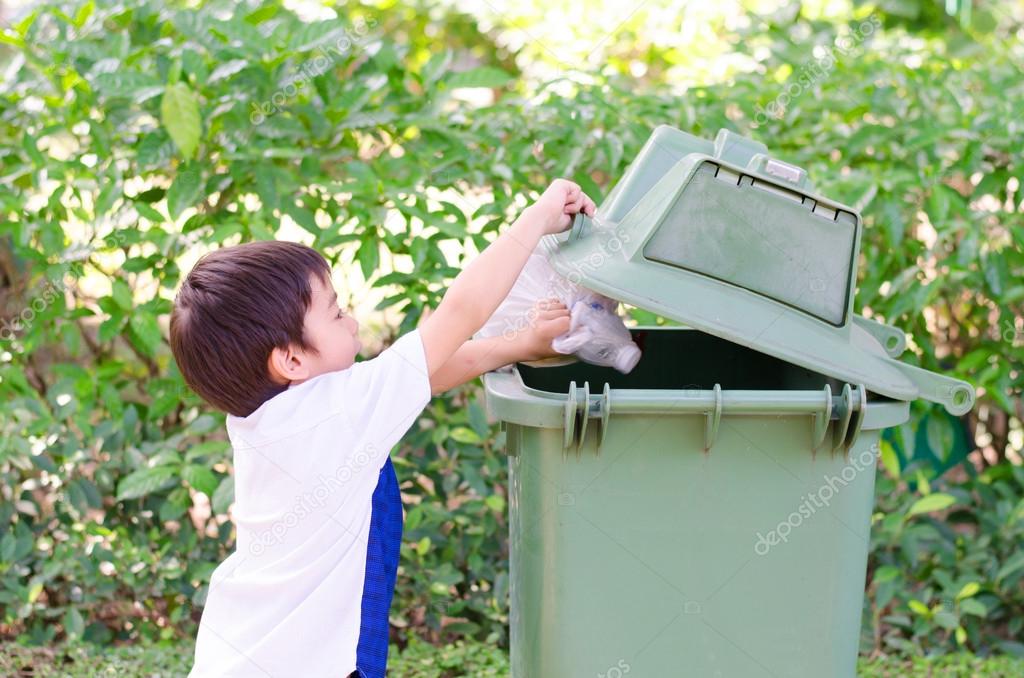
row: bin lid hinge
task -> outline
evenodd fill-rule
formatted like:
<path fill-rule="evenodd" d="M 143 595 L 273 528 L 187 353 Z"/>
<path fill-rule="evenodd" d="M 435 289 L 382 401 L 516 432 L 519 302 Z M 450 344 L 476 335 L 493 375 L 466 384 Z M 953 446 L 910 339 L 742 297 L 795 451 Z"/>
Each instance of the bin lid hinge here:
<path fill-rule="evenodd" d="M 569 387 L 565 404 L 564 414 L 563 445 L 563 452 L 567 452 L 570 446 L 574 442 L 578 421 L 578 391 L 575 381 L 571 381 Z"/>
<path fill-rule="evenodd" d="M 567 453 L 572 446 L 577 456 L 580 456 L 588 431 L 590 418 L 598 418 L 599 426 L 596 449 L 599 455 L 605 440 L 608 428 L 611 408 L 610 385 L 606 382 L 601 394 L 591 396 L 589 382 L 584 382 L 583 387 L 577 387 L 575 381 L 570 381 L 564 413 L 563 452 Z"/>
<path fill-rule="evenodd" d="M 837 416 L 836 424 L 833 432 L 832 453 L 842 449 L 846 455 L 856 441 L 862 427 L 866 410 L 866 387 L 862 384 L 857 385 L 855 390 L 848 382 L 843 388 L 841 395 L 836 399 L 833 408 Z"/>
<path fill-rule="evenodd" d="M 826 384 L 823 389 L 824 399 L 824 407 L 823 411 L 812 415 L 812 455 L 815 455 L 818 450 L 824 442 L 832 415 L 833 399 L 830 385 Z"/>
<path fill-rule="evenodd" d="M 708 453 L 716 440 L 718 435 L 723 403 L 722 394 L 722 390 L 720 384 L 716 383 L 713 390 L 714 398 L 714 406 L 705 412 L 704 451 Z"/>

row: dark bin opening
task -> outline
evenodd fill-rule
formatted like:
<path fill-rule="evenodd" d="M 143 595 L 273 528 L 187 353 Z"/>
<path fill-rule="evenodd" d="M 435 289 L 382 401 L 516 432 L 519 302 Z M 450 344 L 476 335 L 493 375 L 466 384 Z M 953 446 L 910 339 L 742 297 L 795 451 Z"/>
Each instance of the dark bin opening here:
<path fill-rule="evenodd" d="M 631 329 L 632 336 L 643 352 L 640 361 L 631 373 L 624 375 L 613 369 L 581 362 L 555 367 L 533 367 L 518 363 L 518 369 L 526 387 L 556 393 L 566 393 L 572 380 L 579 386 L 588 381 L 592 392 L 600 392 L 606 382 L 614 389 L 712 389 L 717 382 L 724 389 L 769 390 L 819 390 L 829 383 L 833 393 L 841 393 L 842 383 L 835 379 L 703 332 L 685 328 L 668 327 Z"/>

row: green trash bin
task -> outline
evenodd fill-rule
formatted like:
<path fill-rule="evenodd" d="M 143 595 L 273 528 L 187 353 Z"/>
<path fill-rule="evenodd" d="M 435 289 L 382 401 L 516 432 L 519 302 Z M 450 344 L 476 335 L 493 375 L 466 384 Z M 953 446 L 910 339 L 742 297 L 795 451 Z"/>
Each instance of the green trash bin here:
<path fill-rule="evenodd" d="M 581 363 L 549 367 L 524 365 L 484 375 L 487 409 L 504 427 L 509 458 L 511 654 L 513 678 L 722 676 L 726 678 L 855 676 L 879 433 L 908 419 L 910 400 L 927 398 L 959 416 L 973 407 L 972 386 L 895 360 L 906 346 L 902 332 L 851 313 L 861 222 L 856 210 L 815 194 L 803 170 L 769 157 L 764 146 L 723 130 L 712 143 L 663 125 L 656 130 L 592 219 L 578 215 L 570 232 L 544 238 L 546 255 L 559 273 L 589 288 L 680 322 L 684 327 L 643 326 L 630 330 L 644 355 L 630 375 Z"/>

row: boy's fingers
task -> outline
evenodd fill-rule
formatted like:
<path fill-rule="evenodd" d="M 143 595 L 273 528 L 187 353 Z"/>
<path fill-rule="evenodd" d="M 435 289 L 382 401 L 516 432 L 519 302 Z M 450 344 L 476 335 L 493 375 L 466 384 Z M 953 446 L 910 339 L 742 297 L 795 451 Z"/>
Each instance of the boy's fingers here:
<path fill-rule="evenodd" d="M 560 314 L 558 315 L 553 315 L 541 318 L 540 317 L 540 321 L 544 323 L 555 323 L 568 322 L 571 320 L 571 316 L 568 314 Z"/>
<path fill-rule="evenodd" d="M 560 334 L 567 332 L 570 328 L 571 325 L 570 318 L 566 316 L 552 320 L 553 331 L 556 331 Z"/>

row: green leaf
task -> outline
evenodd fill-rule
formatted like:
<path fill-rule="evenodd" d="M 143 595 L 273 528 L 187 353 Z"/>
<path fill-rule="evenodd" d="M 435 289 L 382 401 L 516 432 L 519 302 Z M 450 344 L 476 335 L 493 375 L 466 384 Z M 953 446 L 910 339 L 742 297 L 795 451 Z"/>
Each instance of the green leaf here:
<path fill-rule="evenodd" d="M 880 443 L 881 450 L 880 455 L 881 461 L 883 466 L 891 478 L 898 479 L 900 476 L 900 465 L 899 460 L 894 448 L 888 441 L 882 440 Z"/>
<path fill-rule="evenodd" d="M 167 194 L 168 208 L 172 219 L 177 219 L 184 210 L 196 204 L 202 196 L 201 176 L 197 168 L 189 166 L 180 170 L 174 180 Z"/>
<path fill-rule="evenodd" d="M 262 204 L 263 208 L 269 215 L 279 203 L 279 199 L 277 190 L 275 177 L 273 171 L 266 165 L 260 164 L 254 170 L 254 175 L 256 186 L 256 191 Z"/>
<path fill-rule="evenodd" d="M 26 132 L 22 137 L 22 146 L 35 166 L 40 168 L 45 167 L 46 163 L 45 158 L 38 149 L 36 137 Z"/>
<path fill-rule="evenodd" d="M 291 39 L 290 50 L 296 52 L 305 52 L 330 43 L 334 43 L 332 52 L 341 52 L 341 46 L 349 45 L 345 49 L 350 51 L 352 43 L 357 36 L 351 35 L 346 27 L 335 20 L 309 23 L 302 23 Z"/>
<path fill-rule="evenodd" d="M 244 59 L 235 59 L 224 62 L 219 65 L 211 72 L 206 81 L 208 85 L 213 84 L 221 80 L 229 77 L 239 72 L 249 65 L 249 61 Z"/>
<path fill-rule="evenodd" d="M 189 465 L 184 467 L 182 473 L 182 477 L 190 486 L 212 498 L 219 485 L 219 480 L 216 475 L 207 467 L 196 465 Z"/>
<path fill-rule="evenodd" d="M 451 64 L 454 55 L 450 49 L 445 48 L 434 53 L 422 67 L 420 71 L 421 76 L 424 85 L 429 85 L 440 79 L 447 71 Z"/>
<path fill-rule="evenodd" d="M 191 447 L 188 451 L 185 458 L 188 462 L 201 457 L 211 457 L 215 459 L 221 458 L 226 450 L 230 448 L 229 442 L 224 440 L 207 440 Z"/>
<path fill-rule="evenodd" d="M 988 610 L 984 604 L 975 598 L 969 598 L 964 600 L 960 604 L 960 608 L 963 614 L 967 615 L 968 614 L 983 618 L 987 616 Z"/>
<path fill-rule="evenodd" d="M 995 581 L 1000 585 L 1009 577 L 1019 571 L 1024 569 L 1024 551 L 1019 551 L 1006 561 L 996 574 Z"/>
<path fill-rule="evenodd" d="M 226 514 L 231 504 L 234 500 L 234 481 L 232 476 L 225 476 L 221 481 L 211 498 L 211 506 L 214 513 L 221 515 Z"/>
<path fill-rule="evenodd" d="M 474 400 L 468 405 L 468 416 L 471 427 L 481 439 L 487 436 L 490 430 L 485 409 L 481 405 L 478 401 Z"/>
<path fill-rule="evenodd" d="M 896 579 L 901 573 L 900 569 L 889 565 L 878 568 L 872 580 L 876 583 L 882 583 Z"/>
<path fill-rule="evenodd" d="M 970 582 L 965 584 L 957 595 L 956 598 L 957 601 L 972 597 L 980 591 L 980 586 L 978 582 Z"/>
<path fill-rule="evenodd" d="M 158 210 L 143 202 L 134 202 L 134 207 L 141 217 L 145 218 L 151 222 L 157 224 L 165 223 L 167 220 Z"/>
<path fill-rule="evenodd" d="M 919 499 L 912 505 L 907 514 L 908 517 L 924 513 L 942 510 L 956 503 L 955 497 L 942 493 L 933 493 Z"/>
<path fill-rule="evenodd" d="M 17 543 L 16 537 L 12 534 L 5 534 L 0 540 L 0 562 L 7 563 L 13 562 Z"/>
<path fill-rule="evenodd" d="M 482 441 L 481 437 L 473 430 L 465 427 L 457 427 L 451 430 L 450 437 L 457 442 L 468 444 L 479 445 Z"/>
<path fill-rule="evenodd" d="M 132 71 L 117 71 L 98 74 L 95 79 L 95 85 L 101 93 L 109 97 L 124 97 L 131 98 L 137 102 L 151 98 L 165 89 L 163 84 L 151 75 Z"/>
<path fill-rule="evenodd" d="M 142 347 L 149 356 L 155 355 L 162 339 L 162 335 L 156 318 L 151 312 L 140 311 L 133 314 L 129 319 L 129 326 L 136 336 L 142 342 Z"/>
<path fill-rule="evenodd" d="M 505 501 L 503 497 L 499 495 L 495 495 L 491 494 L 485 500 L 485 504 L 495 512 L 500 512 L 504 511 L 505 505 Z"/>
<path fill-rule="evenodd" d="M 445 80 L 450 88 L 475 87 L 498 88 L 506 84 L 515 77 L 511 74 L 499 68 L 487 66 L 482 66 L 452 74 Z"/>
<path fill-rule="evenodd" d="M 134 472 L 125 477 L 118 483 L 117 496 L 118 501 L 138 498 L 173 485 L 177 478 L 177 468 L 173 466 L 158 466 L 151 468 L 145 468 Z"/>
<path fill-rule="evenodd" d="M 161 120 L 165 128 L 179 150 L 186 159 L 193 158 L 197 149 L 200 137 L 200 122 L 198 102 L 195 95 L 189 87 L 182 81 L 169 86 L 165 89 L 161 105 Z"/>
<path fill-rule="evenodd" d="M 927 417 L 926 428 L 926 437 L 929 446 L 936 457 L 945 463 L 953 449 L 955 432 L 950 418 L 943 413 L 936 413 Z"/>
<path fill-rule="evenodd" d="M 959 616 L 956 614 L 948 610 L 940 610 L 933 615 L 934 622 L 944 629 L 953 630 L 959 626 Z"/>
<path fill-rule="evenodd" d="M 932 616 L 932 611 L 923 603 L 915 599 L 911 599 L 907 604 L 911 611 L 912 611 L 919 615 L 929 618 Z"/>
<path fill-rule="evenodd" d="M 314 235 L 319 235 L 321 230 L 316 223 L 314 213 L 310 210 L 293 203 L 291 199 L 285 199 L 282 204 L 282 210 L 292 218 L 301 228 Z"/>
<path fill-rule="evenodd" d="M 378 242 L 374 237 L 364 241 L 358 251 L 357 256 L 358 262 L 363 275 L 366 280 L 370 280 L 374 274 L 379 263 L 379 246 Z"/>
<path fill-rule="evenodd" d="M 155 132 L 148 134 L 142 138 L 138 145 L 136 158 L 138 166 L 143 169 L 161 166 L 165 165 L 173 156 L 174 150 L 174 144 L 162 129 Z"/>
<path fill-rule="evenodd" d="M 159 517 L 161 521 L 166 521 L 175 520 L 184 515 L 191 505 L 191 498 L 186 487 L 178 487 L 171 491 L 166 499 L 161 506 L 159 512 Z"/>
<path fill-rule="evenodd" d="M 77 609 L 72 607 L 67 610 L 64 616 L 63 623 L 64 631 L 69 638 L 81 637 L 85 628 L 85 623 L 81 614 Z"/>
<path fill-rule="evenodd" d="M 114 300 L 120 308 L 126 311 L 131 311 L 133 307 L 133 298 L 131 289 L 125 281 L 118 279 L 113 281 L 112 286 L 112 296 Z"/>
<path fill-rule="evenodd" d="M 113 314 L 109 319 L 103 321 L 100 325 L 98 333 L 98 339 L 102 342 L 107 342 L 113 339 L 120 333 L 124 317 L 121 313 Z"/>

